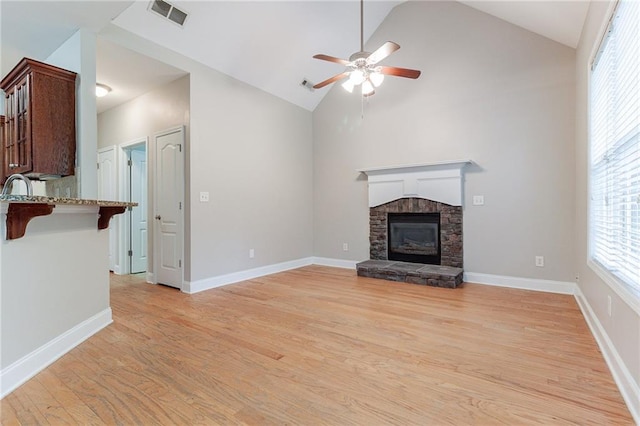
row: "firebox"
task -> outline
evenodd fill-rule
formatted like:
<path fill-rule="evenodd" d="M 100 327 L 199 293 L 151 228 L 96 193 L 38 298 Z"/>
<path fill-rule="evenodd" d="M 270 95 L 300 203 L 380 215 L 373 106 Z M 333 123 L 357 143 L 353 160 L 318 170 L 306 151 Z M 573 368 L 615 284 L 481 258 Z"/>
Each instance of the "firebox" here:
<path fill-rule="evenodd" d="M 387 257 L 390 260 L 406 261 L 409 262 L 441 265 L 440 224 L 440 213 L 388 213 L 388 230 L 387 234 L 388 242 L 387 246 L 388 250 Z"/>

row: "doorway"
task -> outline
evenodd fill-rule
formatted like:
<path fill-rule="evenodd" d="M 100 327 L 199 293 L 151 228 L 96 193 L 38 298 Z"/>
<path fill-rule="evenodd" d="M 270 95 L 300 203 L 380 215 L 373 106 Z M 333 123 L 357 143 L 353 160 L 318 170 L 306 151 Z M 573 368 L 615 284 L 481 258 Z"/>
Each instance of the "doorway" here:
<path fill-rule="evenodd" d="M 123 273 L 128 274 L 148 272 L 148 169 L 147 138 L 121 145 L 122 165 L 122 193 L 126 201 L 138 203 L 137 206 L 129 208 L 123 218 L 121 254 L 124 266 Z"/>

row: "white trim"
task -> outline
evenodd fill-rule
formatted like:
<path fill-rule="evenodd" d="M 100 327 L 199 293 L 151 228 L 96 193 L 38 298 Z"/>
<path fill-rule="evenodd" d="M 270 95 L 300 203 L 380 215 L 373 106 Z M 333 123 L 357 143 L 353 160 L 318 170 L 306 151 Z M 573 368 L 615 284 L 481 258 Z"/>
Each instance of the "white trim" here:
<path fill-rule="evenodd" d="M 596 273 L 600 278 L 607 285 L 638 315 L 640 315 L 640 296 L 632 291 L 624 284 L 618 282 L 614 275 L 591 259 L 586 262 L 590 269 Z"/>
<path fill-rule="evenodd" d="M 316 265 L 332 267 L 349 269 L 356 270 L 356 264 L 360 262 L 358 261 L 339 259 L 320 257 L 312 257 L 312 263 Z"/>
<path fill-rule="evenodd" d="M 375 207 L 399 199 L 416 197 L 444 203 L 454 206 L 461 206 L 463 202 L 463 196 L 462 180 L 464 167 L 473 163 L 469 160 L 458 160 L 427 164 L 404 165 L 363 169 L 356 170 L 367 175 L 368 181 L 368 201 L 369 207 Z"/>
<path fill-rule="evenodd" d="M 636 382 L 618 353 L 615 347 L 579 287 L 576 288 L 575 298 L 590 329 L 597 343 L 622 396 L 635 422 L 640 425 L 640 387 Z"/>
<path fill-rule="evenodd" d="M 38 373 L 85 340 L 113 322 L 111 308 L 108 308 L 75 326 L 47 343 L 8 366 L 0 371 L 0 400 Z"/>
<path fill-rule="evenodd" d="M 422 171 L 430 169 L 461 169 L 468 165 L 474 163 L 470 160 L 454 160 L 452 161 L 443 161 L 431 163 L 426 163 L 392 166 L 373 167 L 369 168 L 357 169 L 356 171 L 364 173 L 368 175 L 378 174 L 399 173 Z"/>
<path fill-rule="evenodd" d="M 530 290 L 548 292 L 562 294 L 574 294 L 577 287 L 576 283 L 570 282 L 525 278 L 469 272 L 464 272 L 463 277 L 463 282 L 482 284 L 496 286 Z"/>
<path fill-rule="evenodd" d="M 309 257 L 265 266 L 208 278 L 195 281 L 185 281 L 181 291 L 190 294 L 223 286 L 272 274 L 302 267 L 312 265 L 314 258 Z"/>

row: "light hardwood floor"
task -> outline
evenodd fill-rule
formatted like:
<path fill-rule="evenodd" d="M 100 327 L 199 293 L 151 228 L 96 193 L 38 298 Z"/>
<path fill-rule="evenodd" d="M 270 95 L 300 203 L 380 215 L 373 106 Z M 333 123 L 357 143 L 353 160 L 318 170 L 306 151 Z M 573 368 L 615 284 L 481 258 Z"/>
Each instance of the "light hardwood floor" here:
<path fill-rule="evenodd" d="M 631 418 L 573 297 L 560 295 L 469 284 L 454 290 L 356 277 L 354 271 L 312 266 L 190 295 L 166 287 L 145 284 L 139 278 L 112 276 L 111 300 L 115 321 L 1 401 L 1 424 L 304 424 L 367 425 L 390 424 L 633 424 Z"/>

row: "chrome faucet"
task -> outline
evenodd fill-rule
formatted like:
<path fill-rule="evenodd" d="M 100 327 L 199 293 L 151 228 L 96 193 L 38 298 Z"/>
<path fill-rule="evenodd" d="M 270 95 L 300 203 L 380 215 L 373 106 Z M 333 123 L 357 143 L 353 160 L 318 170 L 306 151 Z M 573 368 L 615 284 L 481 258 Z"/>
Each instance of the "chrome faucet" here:
<path fill-rule="evenodd" d="M 10 194 L 13 183 L 16 179 L 22 180 L 25 184 L 27 188 L 27 196 L 33 196 L 33 190 L 31 181 L 25 176 L 21 174 L 13 174 L 8 177 L 3 187 L 1 195 L 4 196 Z"/>

